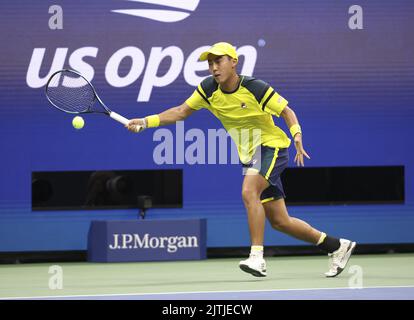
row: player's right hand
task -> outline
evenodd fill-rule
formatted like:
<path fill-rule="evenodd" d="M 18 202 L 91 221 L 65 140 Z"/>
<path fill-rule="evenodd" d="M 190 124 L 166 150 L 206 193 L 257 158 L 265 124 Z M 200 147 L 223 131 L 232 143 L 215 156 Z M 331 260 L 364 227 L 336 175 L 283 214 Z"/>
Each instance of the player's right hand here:
<path fill-rule="evenodd" d="M 146 122 L 144 118 L 139 118 L 141 119 L 134 119 L 130 120 L 126 126 L 125 126 L 128 130 L 132 132 L 137 133 L 141 132 L 146 129 Z"/>

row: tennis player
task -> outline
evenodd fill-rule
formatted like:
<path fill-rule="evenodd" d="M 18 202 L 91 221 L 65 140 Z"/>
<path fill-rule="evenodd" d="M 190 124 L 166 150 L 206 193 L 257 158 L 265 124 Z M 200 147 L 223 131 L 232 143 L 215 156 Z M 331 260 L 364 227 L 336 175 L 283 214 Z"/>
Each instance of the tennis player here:
<path fill-rule="evenodd" d="M 274 229 L 306 242 L 316 245 L 331 257 L 329 270 L 324 274 L 328 277 L 335 277 L 343 271 L 357 243 L 348 240 L 335 238 L 317 230 L 302 220 L 289 216 L 285 203 L 285 195 L 280 176 L 288 164 L 288 149 L 292 141 L 280 128 L 275 125 L 272 116 L 282 117 L 290 130 L 296 150 L 294 161 L 298 166 L 304 166 L 304 157 L 311 159 L 303 147 L 301 127 L 294 112 L 288 105 L 287 101 L 265 82 L 251 77 L 239 75 L 236 70 L 238 56 L 234 47 L 227 42 L 218 42 L 200 56 L 201 61 L 208 60 L 211 76 L 204 79 L 193 93 L 182 105 L 168 109 L 160 114 L 151 115 L 141 119 L 133 119 L 125 126 L 132 132 L 174 123 L 185 119 L 198 109 L 207 109 L 217 117 L 236 143 L 242 165 L 246 168 L 242 189 L 242 198 L 247 211 L 251 245 L 251 250 L 249 258 L 240 262 L 239 267 L 244 271 L 258 277 L 266 276 L 266 263 L 263 257 L 263 248 L 265 221 L 266 217 Z M 247 139 L 238 138 L 237 131 L 250 130 L 257 133 L 259 128 L 259 140 L 256 134 L 249 134 Z"/>

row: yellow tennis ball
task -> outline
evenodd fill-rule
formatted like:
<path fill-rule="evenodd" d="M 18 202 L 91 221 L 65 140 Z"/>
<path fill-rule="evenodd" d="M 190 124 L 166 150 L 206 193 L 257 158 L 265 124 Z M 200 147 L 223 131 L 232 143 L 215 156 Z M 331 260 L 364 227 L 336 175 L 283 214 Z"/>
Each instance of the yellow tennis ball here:
<path fill-rule="evenodd" d="M 72 123 L 73 127 L 77 129 L 82 129 L 84 126 L 84 119 L 82 117 L 78 116 L 77 116 L 73 118 Z"/>

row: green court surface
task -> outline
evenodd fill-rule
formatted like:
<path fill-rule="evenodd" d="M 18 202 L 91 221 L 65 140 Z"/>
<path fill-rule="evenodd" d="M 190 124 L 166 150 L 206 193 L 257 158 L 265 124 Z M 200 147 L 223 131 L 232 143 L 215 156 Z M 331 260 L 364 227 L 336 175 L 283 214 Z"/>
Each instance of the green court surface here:
<path fill-rule="evenodd" d="M 320 256 L 266 257 L 268 274 L 267 278 L 256 278 L 239 270 L 238 265 L 239 259 L 233 258 L 170 262 L 110 263 L 49 263 L 10 265 L 0 265 L 0 298 L 68 296 L 90 296 L 127 294 L 166 293 L 191 292 L 250 291 L 292 289 L 339 288 L 348 288 L 356 284 L 365 287 L 385 287 L 414 286 L 414 254 L 386 254 L 382 255 L 354 255 L 343 273 L 336 278 L 325 278 L 323 274 L 328 268 L 328 257 Z M 48 272 L 53 264 L 62 267 L 62 289 L 49 289 L 49 282 L 55 283 L 50 279 L 56 275 Z"/>

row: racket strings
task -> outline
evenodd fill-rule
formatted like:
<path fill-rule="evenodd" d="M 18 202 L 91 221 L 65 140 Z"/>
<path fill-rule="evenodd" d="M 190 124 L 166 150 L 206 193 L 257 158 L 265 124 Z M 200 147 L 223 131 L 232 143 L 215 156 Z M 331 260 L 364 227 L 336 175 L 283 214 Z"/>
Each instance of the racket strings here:
<path fill-rule="evenodd" d="M 96 96 L 94 91 L 90 84 L 84 79 L 75 73 L 68 71 L 62 71 L 62 72 L 55 74 L 48 84 L 47 94 L 51 102 L 57 107 L 67 112 L 76 113 L 86 112 L 90 110 L 96 99 Z"/>

